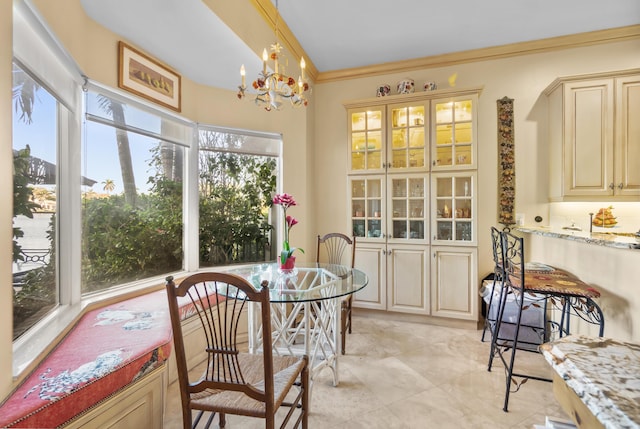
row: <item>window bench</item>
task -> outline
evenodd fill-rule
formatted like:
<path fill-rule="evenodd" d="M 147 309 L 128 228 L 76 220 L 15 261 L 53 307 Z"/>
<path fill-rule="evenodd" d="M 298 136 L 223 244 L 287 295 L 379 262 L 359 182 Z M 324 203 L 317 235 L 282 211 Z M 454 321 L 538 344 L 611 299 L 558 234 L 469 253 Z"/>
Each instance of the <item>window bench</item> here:
<path fill-rule="evenodd" d="M 61 426 L 82 427 L 89 421 L 94 425 L 101 421 L 100 427 L 117 427 L 126 421 L 129 428 L 131 422 L 141 422 L 140 427 L 161 428 L 166 387 L 176 378 L 173 359 L 168 361 L 172 351 L 172 333 L 165 289 L 88 311 L 59 343 L 0 407 L 0 427 L 52 428 Z M 193 326 L 191 341 L 198 341 L 197 321 L 188 319 L 191 313 L 186 302 L 181 305 L 183 324 Z M 189 362 L 194 365 L 202 360 L 195 357 Z"/>

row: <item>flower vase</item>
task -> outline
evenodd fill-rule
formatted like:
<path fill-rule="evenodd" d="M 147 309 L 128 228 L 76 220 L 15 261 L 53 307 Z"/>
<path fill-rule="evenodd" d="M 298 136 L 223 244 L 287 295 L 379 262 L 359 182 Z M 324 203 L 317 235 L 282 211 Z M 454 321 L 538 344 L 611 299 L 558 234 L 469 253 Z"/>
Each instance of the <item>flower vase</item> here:
<path fill-rule="evenodd" d="M 290 257 L 286 259 L 285 263 L 280 263 L 280 269 L 281 271 L 286 273 L 291 272 L 295 269 L 295 256 L 290 256 Z"/>

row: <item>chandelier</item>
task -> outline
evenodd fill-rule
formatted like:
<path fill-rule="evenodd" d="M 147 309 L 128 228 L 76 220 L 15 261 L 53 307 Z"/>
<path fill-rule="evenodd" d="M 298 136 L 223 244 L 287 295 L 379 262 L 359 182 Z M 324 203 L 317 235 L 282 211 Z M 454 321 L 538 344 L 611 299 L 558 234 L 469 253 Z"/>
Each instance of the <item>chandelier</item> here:
<path fill-rule="evenodd" d="M 279 18 L 278 7 L 278 1 L 276 0 L 276 14 L 275 29 L 276 41 L 270 47 L 270 54 L 265 47 L 262 54 L 263 66 L 262 70 L 252 83 L 252 87 L 255 92 L 255 104 L 268 111 L 279 110 L 288 100 L 293 107 L 308 106 L 307 96 L 310 92 L 310 87 L 305 78 L 305 62 L 303 57 L 300 61 L 300 74 L 297 80 L 291 76 L 287 75 L 286 70 L 287 61 L 282 52 L 283 48 L 278 41 L 278 22 Z M 240 69 L 241 79 L 241 84 L 237 95 L 239 99 L 244 98 L 247 92 L 245 67 L 243 63 Z"/>

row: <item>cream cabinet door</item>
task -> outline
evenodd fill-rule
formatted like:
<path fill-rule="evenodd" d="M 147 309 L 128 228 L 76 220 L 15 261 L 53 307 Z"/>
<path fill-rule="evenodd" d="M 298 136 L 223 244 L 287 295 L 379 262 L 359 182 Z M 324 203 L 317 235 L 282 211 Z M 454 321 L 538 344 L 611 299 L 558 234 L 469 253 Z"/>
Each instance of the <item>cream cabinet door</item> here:
<path fill-rule="evenodd" d="M 454 245 L 469 246 L 477 244 L 477 234 L 476 230 L 477 218 L 477 203 L 476 192 L 477 175 L 475 171 L 464 171 L 466 172 L 432 173 L 431 178 L 431 211 L 432 231 L 431 243 L 437 245 Z"/>
<path fill-rule="evenodd" d="M 387 172 L 391 173 L 420 170 L 429 171 L 429 143 L 428 139 L 429 119 L 429 100 L 424 101 L 387 106 L 389 118 L 387 136 Z"/>
<path fill-rule="evenodd" d="M 477 248 L 472 248 L 432 246 L 431 251 L 432 255 L 431 262 L 431 316 L 471 320 L 477 320 L 478 314 Z"/>
<path fill-rule="evenodd" d="M 564 137 L 564 196 L 608 196 L 614 194 L 613 155 L 614 88 L 612 79 L 596 79 L 586 81 L 570 82 L 564 85 L 564 116 L 565 120 Z"/>
<path fill-rule="evenodd" d="M 388 246 L 387 256 L 388 310 L 416 314 L 428 315 L 430 310 L 430 300 L 428 287 L 429 281 L 429 273 L 428 246 L 401 245 Z"/>
<path fill-rule="evenodd" d="M 471 95 L 442 99 L 432 99 L 431 136 L 431 157 L 432 171 L 446 170 L 477 169 L 477 106 L 478 102 L 477 95 Z"/>
<path fill-rule="evenodd" d="M 135 428 L 161 429 L 163 425 L 163 413 L 166 391 L 166 366 L 162 365 L 136 382 L 112 396 L 64 427 L 71 429 L 85 429 L 102 428 L 106 429 Z"/>
<path fill-rule="evenodd" d="M 384 133 L 385 113 L 385 106 L 377 106 L 377 107 L 354 109 L 349 110 L 349 127 L 348 131 L 349 141 L 349 169 L 351 173 L 384 173 L 386 166 L 385 139 Z"/>
<path fill-rule="evenodd" d="M 616 153 L 615 186 L 615 194 L 622 196 L 640 196 L 640 76 L 635 75 L 616 79 L 616 98 L 617 102 L 616 123 L 616 142 L 615 149 Z"/>
<path fill-rule="evenodd" d="M 429 240 L 428 222 L 429 194 L 429 178 L 425 173 L 401 174 L 388 174 L 387 195 L 387 201 L 386 224 L 387 228 L 386 235 L 388 244 L 428 244 Z"/>
<path fill-rule="evenodd" d="M 358 242 L 364 242 L 384 244 L 386 240 L 385 211 L 385 175 L 349 176 L 349 217 L 351 226 L 352 234 L 357 237 Z"/>
<path fill-rule="evenodd" d="M 368 275 L 368 283 L 366 287 L 355 293 L 353 305 L 360 308 L 386 310 L 386 245 L 362 245 L 357 242 L 354 266 Z"/>

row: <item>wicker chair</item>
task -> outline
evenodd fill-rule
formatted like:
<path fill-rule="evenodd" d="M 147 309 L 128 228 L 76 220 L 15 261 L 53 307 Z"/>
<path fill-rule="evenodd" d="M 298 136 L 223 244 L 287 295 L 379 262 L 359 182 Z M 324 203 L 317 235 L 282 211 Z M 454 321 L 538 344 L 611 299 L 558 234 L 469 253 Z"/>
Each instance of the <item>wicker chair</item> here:
<path fill-rule="evenodd" d="M 341 233 L 329 233 L 323 236 L 318 235 L 317 240 L 317 254 L 316 262 L 322 262 L 330 264 L 346 265 L 354 268 L 355 255 L 356 237 L 351 238 Z M 351 294 L 342 298 L 341 305 L 341 353 L 345 355 L 346 331 L 351 335 L 352 329 L 352 307 L 353 295 Z"/>
<path fill-rule="evenodd" d="M 293 427 L 308 428 L 309 373 L 307 357 L 275 356 L 271 353 L 271 319 L 268 289 L 265 281 L 262 285 L 262 290 L 257 291 L 244 278 L 230 274 L 210 272 L 191 275 L 176 285 L 172 277 L 168 277 L 166 285 L 172 326 L 182 404 L 184 429 L 197 427 L 202 421 L 208 429 L 213 422 L 216 412 L 219 416 L 219 428 L 225 427 L 225 414 L 240 415 L 265 419 L 265 427 L 269 429 L 275 428 L 276 413 L 281 405 L 290 406 L 288 412 L 282 419 L 281 429 L 293 422 Z M 241 351 L 236 338 L 239 327 L 246 315 L 243 311 L 250 303 L 259 306 L 262 319 L 264 353 L 252 354 Z M 184 342 L 180 313 L 185 312 L 201 322 L 203 342 L 200 352 L 207 365 L 202 374 L 190 375 L 187 365 L 185 346 L 196 347 L 195 341 Z M 203 419 L 204 413 L 209 413 L 207 421 Z M 191 411 L 198 411 L 194 420 Z M 297 418 L 291 419 L 297 413 Z"/>

